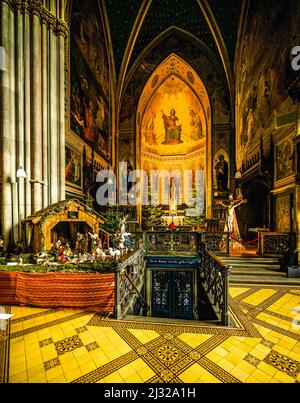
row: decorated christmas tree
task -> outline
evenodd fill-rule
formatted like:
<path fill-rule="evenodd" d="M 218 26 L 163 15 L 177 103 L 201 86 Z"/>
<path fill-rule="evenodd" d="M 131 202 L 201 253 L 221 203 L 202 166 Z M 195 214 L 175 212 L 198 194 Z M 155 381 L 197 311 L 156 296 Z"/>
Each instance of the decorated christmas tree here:
<path fill-rule="evenodd" d="M 119 206 L 107 206 L 105 210 L 106 211 L 101 212 L 101 213 L 106 220 L 106 222 L 100 226 L 102 227 L 102 228 L 111 234 L 116 234 L 119 228 L 119 225 L 120 221 L 124 214 L 124 208 L 123 208 Z"/>
<path fill-rule="evenodd" d="M 162 208 L 162 207 L 157 204 L 152 204 L 150 200 L 150 202 L 147 206 L 143 206 L 142 211 L 142 226 L 143 230 L 149 230 L 158 225 L 161 224 Z M 151 200 L 151 196 L 149 199 Z"/>

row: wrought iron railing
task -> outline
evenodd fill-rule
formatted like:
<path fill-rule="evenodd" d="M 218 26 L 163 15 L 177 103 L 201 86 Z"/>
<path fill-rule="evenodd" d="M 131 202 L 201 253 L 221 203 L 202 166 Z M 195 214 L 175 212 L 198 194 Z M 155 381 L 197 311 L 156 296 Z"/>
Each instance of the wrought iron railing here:
<path fill-rule="evenodd" d="M 149 254 L 153 253 L 162 254 L 174 254 L 183 252 L 187 252 L 191 254 L 197 254 L 199 238 L 199 233 L 195 232 L 178 232 L 147 232 L 145 235 L 145 239 L 146 253 Z"/>
<path fill-rule="evenodd" d="M 230 233 L 228 232 L 214 233 L 204 232 L 206 233 L 201 233 L 201 241 L 205 244 L 205 248 L 209 251 L 213 253 L 224 254 L 229 254 L 230 250 Z"/>
<path fill-rule="evenodd" d="M 226 265 L 212 253 L 207 250 L 204 243 L 200 243 L 198 251 L 200 259 L 200 274 L 204 289 L 220 321 L 223 326 L 228 326 L 229 321 L 228 312 L 228 300 L 230 267 Z"/>
<path fill-rule="evenodd" d="M 291 244 L 291 236 L 289 233 L 269 232 L 261 232 L 259 239 L 259 251 L 263 256 L 268 255 L 285 255 L 290 252 Z"/>
<path fill-rule="evenodd" d="M 146 312 L 148 308 L 143 294 L 145 279 L 145 271 L 144 248 L 142 247 L 135 252 L 126 260 L 118 265 L 116 272 L 116 284 L 115 291 L 116 289 L 115 302 L 115 319 L 121 319 L 125 317 L 127 313 L 131 313 L 134 306 L 137 302 L 141 307 L 141 311 Z"/>

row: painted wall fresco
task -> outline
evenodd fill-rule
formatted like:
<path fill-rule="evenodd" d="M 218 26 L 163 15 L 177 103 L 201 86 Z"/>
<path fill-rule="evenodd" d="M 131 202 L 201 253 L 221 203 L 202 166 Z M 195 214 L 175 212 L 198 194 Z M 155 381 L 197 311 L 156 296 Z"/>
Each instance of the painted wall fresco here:
<path fill-rule="evenodd" d="M 71 128 L 78 136 L 98 153 L 102 157 L 109 162 L 111 155 L 109 132 L 109 79 L 108 62 L 105 45 L 105 40 L 98 8 L 97 3 L 89 0 L 84 2 L 74 1 L 72 12 L 71 41 L 71 110 L 70 122 Z M 85 12 L 81 13 L 83 7 Z"/>
<path fill-rule="evenodd" d="M 77 187 L 82 188 L 82 156 L 77 152 L 70 148 L 71 147 L 66 146 L 65 149 L 65 180 L 71 185 Z"/>
<path fill-rule="evenodd" d="M 278 181 L 286 178 L 290 176 L 294 173 L 294 161 L 295 157 L 294 146 L 292 140 L 288 139 L 275 146 L 275 180 Z"/>
<path fill-rule="evenodd" d="M 160 155 L 177 155 L 188 154 L 206 146 L 206 127 L 205 116 L 200 102 L 191 89 L 179 78 L 175 76 L 171 76 L 159 87 L 150 101 L 143 117 L 141 128 L 142 146 L 141 150 Z"/>
<path fill-rule="evenodd" d="M 296 9 L 300 6 L 299 2 L 293 0 L 283 1 L 264 0 L 251 2 L 250 8 L 240 53 L 240 61 L 238 66 L 237 93 L 237 162 L 239 167 L 247 154 L 258 145 L 261 136 L 266 136 L 275 129 L 275 111 L 279 114 L 291 111 L 294 107 L 292 101 L 286 94 L 283 83 L 286 76 L 287 58 L 292 38 L 296 35 L 299 25 Z"/>
<path fill-rule="evenodd" d="M 230 102 L 220 62 L 217 58 L 215 60 L 211 59 L 198 47 L 190 40 L 176 32 L 174 32 L 162 39 L 144 58 L 136 68 L 130 80 L 127 85 L 122 102 L 120 121 L 120 136 L 124 131 L 124 142 L 130 137 L 134 149 L 136 140 L 135 136 L 136 124 L 140 120 L 136 119 L 137 110 L 137 106 L 149 77 L 152 75 L 157 67 L 172 54 L 179 56 L 182 60 L 186 61 L 190 66 L 201 78 L 206 89 L 210 100 L 211 106 L 205 110 L 206 115 L 213 124 L 228 124 L 230 121 Z M 222 145 L 229 153 L 230 147 L 230 129 L 222 131 Z M 215 151 L 219 148 L 215 144 L 220 142 L 218 136 L 213 133 L 213 147 Z M 194 76 L 186 74 L 185 77 L 191 86 Z M 158 79 L 153 76 L 154 85 L 158 85 L 154 81 Z M 171 111 L 166 109 L 164 113 L 169 114 Z M 124 148 L 121 140 L 120 149 Z M 125 132 L 128 138 L 125 140 Z"/>
<path fill-rule="evenodd" d="M 288 195 L 281 195 L 283 196 L 278 196 L 276 200 L 276 230 L 279 232 L 289 232 L 290 230 L 290 196 Z"/>

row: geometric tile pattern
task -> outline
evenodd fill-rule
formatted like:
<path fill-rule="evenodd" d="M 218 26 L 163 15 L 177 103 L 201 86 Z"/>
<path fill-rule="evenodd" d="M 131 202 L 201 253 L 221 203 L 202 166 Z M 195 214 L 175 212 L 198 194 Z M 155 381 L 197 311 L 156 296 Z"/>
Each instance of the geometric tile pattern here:
<path fill-rule="evenodd" d="M 39 344 L 40 348 L 41 348 L 53 343 L 53 339 L 51 338 L 46 339 L 41 341 L 39 341 Z"/>
<path fill-rule="evenodd" d="M 59 356 L 68 352 L 70 352 L 74 350 L 83 346 L 83 344 L 81 340 L 78 335 L 74 335 L 76 336 L 69 337 L 63 340 L 54 343 L 58 356 Z"/>
<path fill-rule="evenodd" d="M 87 327 L 85 326 L 81 326 L 83 327 L 80 327 L 76 329 L 75 329 L 78 334 L 88 331 Z"/>
<path fill-rule="evenodd" d="M 300 288 L 288 287 L 241 285 L 231 285 L 230 290 L 230 307 L 232 315 L 236 320 L 238 326 L 230 329 L 216 326 L 205 327 L 189 323 L 172 324 L 142 321 L 121 321 L 111 320 L 100 315 L 76 310 L 40 310 L 22 307 L 22 311 L 18 311 L 17 320 L 10 322 L 10 361 L 9 382 L 58 382 L 89 383 L 96 382 L 115 383 L 161 383 L 165 382 L 176 383 L 211 383 L 300 382 L 300 331 L 293 328 L 291 308 L 300 305 Z M 17 312 L 18 307 L 11 307 L 12 313 Z"/>
<path fill-rule="evenodd" d="M 265 362 L 266 362 L 273 366 L 281 371 L 288 373 L 288 375 L 292 376 L 296 378 L 297 376 L 300 372 L 300 363 L 299 363 L 292 359 L 281 354 L 276 351 L 271 351 L 269 355 L 265 358 Z"/>
<path fill-rule="evenodd" d="M 60 362 L 58 358 L 53 358 L 55 359 L 52 359 L 44 363 L 44 367 L 46 371 L 56 367 L 56 366 L 60 365 Z"/>
<path fill-rule="evenodd" d="M 98 348 L 99 348 L 99 346 L 97 342 L 93 342 L 89 344 L 88 344 L 85 346 L 88 352 L 95 350 Z"/>
<path fill-rule="evenodd" d="M 243 359 L 250 364 L 251 364 L 255 367 L 257 367 L 260 362 L 260 360 L 256 357 L 250 354 L 249 354 Z"/>

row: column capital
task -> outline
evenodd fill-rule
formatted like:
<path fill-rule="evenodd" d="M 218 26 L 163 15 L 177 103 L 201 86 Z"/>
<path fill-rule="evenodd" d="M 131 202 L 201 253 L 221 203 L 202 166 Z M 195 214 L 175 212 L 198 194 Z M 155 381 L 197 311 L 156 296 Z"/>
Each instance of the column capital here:
<path fill-rule="evenodd" d="M 67 24 L 64 20 L 58 18 L 47 9 L 40 0 L 1 0 L 9 5 L 11 9 L 20 11 L 22 14 L 34 15 L 40 18 L 41 24 L 45 24 L 49 30 L 53 31 L 54 35 L 58 36 L 62 36 L 67 39 L 69 32 L 69 28 Z"/>

